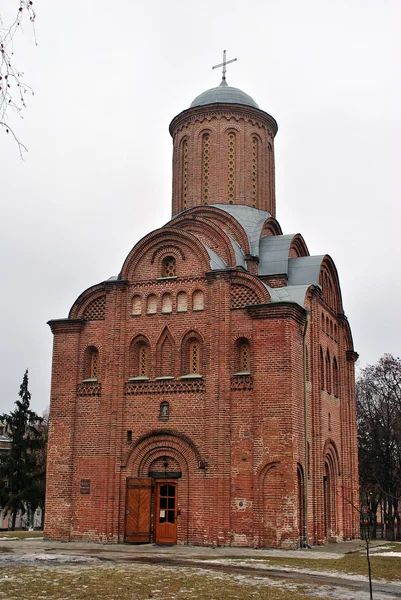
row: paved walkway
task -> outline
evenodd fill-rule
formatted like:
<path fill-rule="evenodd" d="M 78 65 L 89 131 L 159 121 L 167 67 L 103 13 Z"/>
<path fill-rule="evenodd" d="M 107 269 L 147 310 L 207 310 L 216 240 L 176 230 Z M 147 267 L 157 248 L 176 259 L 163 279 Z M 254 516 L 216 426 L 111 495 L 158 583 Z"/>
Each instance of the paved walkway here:
<path fill-rule="evenodd" d="M 16 553 L 45 553 L 92 556 L 118 562 L 142 556 L 169 556 L 183 559 L 200 558 L 224 558 L 243 557 L 248 559 L 273 556 L 290 557 L 303 557 L 307 555 L 311 558 L 337 558 L 342 555 L 364 550 L 366 544 L 361 540 L 356 540 L 339 543 L 332 543 L 320 546 L 315 546 L 309 549 L 288 550 L 268 549 L 259 549 L 232 547 L 207 547 L 178 545 L 168 546 L 153 544 L 142 544 L 138 545 L 124 544 L 100 544 L 89 542 L 66 542 L 48 541 L 41 538 L 36 538 L 17 540 L 8 539 L 0 536 L 0 548 L 9 549 Z M 374 540 L 370 545 L 374 547 L 386 544 L 386 540 Z"/>

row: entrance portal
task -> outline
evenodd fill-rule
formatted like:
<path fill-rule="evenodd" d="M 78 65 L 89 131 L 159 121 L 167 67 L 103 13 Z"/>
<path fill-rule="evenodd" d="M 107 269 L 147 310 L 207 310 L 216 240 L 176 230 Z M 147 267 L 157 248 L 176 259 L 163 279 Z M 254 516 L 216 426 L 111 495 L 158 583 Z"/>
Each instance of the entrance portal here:
<path fill-rule="evenodd" d="M 154 521 L 154 541 L 157 543 L 168 543 L 175 544 L 177 541 L 177 489 L 177 483 L 169 480 L 156 481 Z"/>

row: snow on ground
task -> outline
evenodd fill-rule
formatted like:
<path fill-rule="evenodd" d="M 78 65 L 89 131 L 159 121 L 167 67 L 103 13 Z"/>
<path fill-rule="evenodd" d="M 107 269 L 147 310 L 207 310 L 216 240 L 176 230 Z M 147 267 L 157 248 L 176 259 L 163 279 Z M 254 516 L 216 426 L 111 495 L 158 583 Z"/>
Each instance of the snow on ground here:
<path fill-rule="evenodd" d="M 278 589 L 292 591 L 302 590 L 309 598 L 322 598 L 334 600 L 362 600 L 369 600 L 369 592 L 355 590 L 333 584 L 324 585 L 310 582 L 293 581 L 273 579 L 268 576 L 253 576 L 252 573 L 244 574 L 229 573 L 193 567 L 189 564 L 181 567 L 160 566 L 156 567 L 160 575 L 163 571 L 186 575 L 198 574 L 201 582 L 207 577 L 208 579 L 234 581 L 241 586 L 247 586 L 250 592 L 254 587 L 266 586 Z M 112 565 L 93 557 L 74 555 L 52 554 L 21 554 L 4 552 L 0 556 L 0 566 L 24 565 L 41 569 L 51 569 L 57 572 L 80 572 L 92 568 L 96 563 L 96 569 L 114 569 L 126 571 L 131 569 L 138 577 L 138 569 L 146 578 L 146 572 L 151 572 L 155 569 L 154 565 L 139 564 L 123 565 Z M 242 566 L 255 569 L 269 569 L 268 565 L 254 559 L 243 561 L 228 559 L 216 559 L 202 562 L 214 564 Z M 366 577 L 339 573 L 319 571 L 319 574 L 359 581 L 366 581 Z M 375 600 L 390 600 L 399 596 L 393 596 L 375 591 Z M 14 578 L 9 570 L 7 575 L 0 577 L 0 582 Z M 196 599 L 201 588 L 192 590 L 192 597 Z M 274 566 L 275 570 L 288 570 L 288 568 Z M 294 571 L 308 573 L 305 569 L 290 569 Z"/>
<path fill-rule="evenodd" d="M 401 558 L 401 552 L 395 552 L 392 551 L 388 552 L 375 552 L 374 556 L 392 557 L 394 557 Z"/>
<path fill-rule="evenodd" d="M 54 554 L 20 554 L 7 552 L 5 553 L 0 553 L 0 564 L 4 563 L 9 564 L 11 563 L 21 565 L 38 562 L 75 563 L 88 563 L 101 562 L 97 557 L 72 555 Z"/>
<path fill-rule="evenodd" d="M 251 559 L 244 561 L 240 561 L 233 559 L 216 559 L 211 561 L 203 560 L 203 563 L 220 564 L 230 566 L 242 566 L 254 569 L 261 569 L 268 571 L 273 569 L 279 571 L 288 571 L 306 574 L 313 573 L 313 574 L 356 581 L 368 581 L 367 577 L 363 575 L 349 574 L 343 572 L 319 570 L 318 571 L 294 567 L 274 565 L 270 565 L 259 560 L 255 559 Z"/>

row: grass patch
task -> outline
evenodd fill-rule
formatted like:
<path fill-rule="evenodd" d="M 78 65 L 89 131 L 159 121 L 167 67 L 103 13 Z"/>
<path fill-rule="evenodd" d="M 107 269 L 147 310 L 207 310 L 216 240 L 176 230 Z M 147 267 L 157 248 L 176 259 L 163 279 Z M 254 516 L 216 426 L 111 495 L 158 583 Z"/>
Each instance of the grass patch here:
<path fill-rule="evenodd" d="M 366 555 L 358 552 L 346 555 L 337 559 L 317 559 L 282 557 L 254 557 L 251 561 L 260 561 L 267 565 L 274 567 L 278 566 L 282 567 L 306 569 L 310 571 L 317 571 L 338 572 L 346 574 L 367 575 L 367 566 Z M 396 557 L 391 557 L 375 556 L 373 552 L 371 556 L 372 578 L 377 579 L 384 579 L 390 581 L 401 581 L 401 567 L 400 558 Z M 249 560 L 249 557 L 231 559 L 244 561 Z M 396 551 L 401 551 L 400 545 Z M 394 551 L 392 547 L 390 551 Z"/>
<path fill-rule="evenodd" d="M 31 538 L 39 538 L 43 537 L 43 531 L 0 531 L 0 541 L 2 537 L 3 538 L 16 538 L 20 539 Z"/>
<path fill-rule="evenodd" d="M 0 597 L 9 600 L 30 600 L 34 598 L 38 600 L 117 600 L 146 600 L 150 598 L 164 600 L 304 600 L 310 596 L 303 592 L 300 585 L 286 585 L 285 589 L 270 585 L 259 579 L 222 573 L 206 572 L 184 567 L 159 567 L 144 565 L 118 565 L 114 566 L 102 564 L 98 566 L 47 566 L 7 567 L 7 576 L 0 575 Z"/>

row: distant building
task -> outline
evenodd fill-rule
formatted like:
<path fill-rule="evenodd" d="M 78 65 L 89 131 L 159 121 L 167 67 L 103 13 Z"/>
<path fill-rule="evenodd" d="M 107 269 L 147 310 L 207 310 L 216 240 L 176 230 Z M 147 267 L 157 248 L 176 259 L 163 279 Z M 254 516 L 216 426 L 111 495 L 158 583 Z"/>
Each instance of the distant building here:
<path fill-rule="evenodd" d="M 0 463 L 4 456 L 10 454 L 11 450 L 11 440 L 7 433 L 7 424 L 2 422 L 0 422 Z"/>
<path fill-rule="evenodd" d="M 42 510 L 39 506 L 31 517 L 30 523 L 28 523 L 28 511 L 23 514 L 19 510 L 16 519 L 16 529 L 24 529 L 30 527 L 37 529 L 41 528 L 42 518 Z M 12 441 L 8 434 L 8 428 L 6 423 L 0 422 L 0 463 L 3 458 L 11 452 Z M 7 530 L 11 525 L 11 512 L 4 513 L 3 508 L 0 504 L 0 529 Z"/>
<path fill-rule="evenodd" d="M 145 542 L 289 548 L 359 536 L 359 521 L 351 505 L 359 504 L 354 381 L 355 354 L 350 328 L 343 309 L 339 279 L 333 260 L 327 255 L 311 256 L 301 234 L 283 234 L 276 218 L 274 143 L 278 123 L 241 90 L 227 86 L 224 77 L 221 85 L 199 95 L 169 126 L 173 141 L 173 179 L 172 220 L 137 243 L 124 262 L 120 274 L 83 292 L 73 305 L 68 318 L 50 321 L 54 343 L 48 458 L 45 536 L 49 539 L 113 542 Z M 110 239 L 119 232 L 110 229 Z"/>

